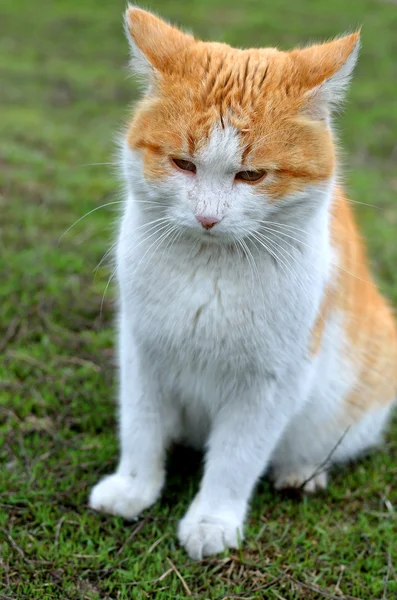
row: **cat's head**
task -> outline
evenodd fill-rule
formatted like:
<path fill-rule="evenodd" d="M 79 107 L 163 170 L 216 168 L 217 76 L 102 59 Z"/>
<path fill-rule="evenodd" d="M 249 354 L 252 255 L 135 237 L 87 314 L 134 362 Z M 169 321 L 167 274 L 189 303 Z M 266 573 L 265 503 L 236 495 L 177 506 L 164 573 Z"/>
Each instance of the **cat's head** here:
<path fill-rule="evenodd" d="M 335 171 L 335 149 L 330 126 L 330 112 L 342 98 L 358 55 L 359 34 L 355 33 L 323 44 L 285 52 L 273 48 L 240 50 L 221 43 L 203 42 L 173 27 L 151 14 L 136 7 L 128 7 L 126 14 L 126 31 L 131 44 L 133 69 L 143 78 L 146 92 L 129 125 L 127 136 L 125 166 L 126 177 L 143 207 L 155 210 L 156 204 L 167 219 L 177 228 L 204 239 L 236 239 L 255 233 L 269 214 L 297 205 L 317 203 L 327 193 Z"/>

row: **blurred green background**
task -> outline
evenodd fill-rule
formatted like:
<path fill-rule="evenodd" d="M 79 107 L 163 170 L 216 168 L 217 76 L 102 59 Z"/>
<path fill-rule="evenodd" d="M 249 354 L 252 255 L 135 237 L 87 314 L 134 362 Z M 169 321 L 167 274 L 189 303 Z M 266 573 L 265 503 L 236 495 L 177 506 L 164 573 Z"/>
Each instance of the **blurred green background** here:
<path fill-rule="evenodd" d="M 129 598 L 327 598 L 392 599 L 397 596 L 397 427 L 390 434 L 383 451 L 335 474 L 326 494 L 313 498 L 295 498 L 275 493 L 266 480 L 258 488 L 248 526 L 247 541 L 241 551 L 193 565 L 176 545 L 175 528 L 198 484 L 200 456 L 177 450 L 170 460 L 171 477 L 162 502 L 135 524 L 92 514 L 86 505 L 88 491 L 102 473 L 112 470 L 118 450 L 115 435 L 112 285 L 103 296 L 111 269 L 107 261 L 94 270 L 113 241 L 119 206 L 113 203 L 87 215 L 60 239 L 63 233 L 84 214 L 121 198 L 114 165 L 114 140 L 139 92 L 127 69 L 128 51 L 122 28 L 123 2 L 2 0 L 0 11 L 0 503 L 0 598 L 124 599 Z M 202 37 L 242 46 L 276 46 L 284 48 L 328 38 L 363 25 L 362 51 L 344 115 L 338 118 L 337 127 L 342 147 L 342 173 L 352 201 L 360 202 L 355 207 L 380 285 L 397 306 L 397 173 L 397 60 L 397 6 L 394 0 L 244 0 L 194 0 L 182 2 L 156 0 L 144 5 Z"/>

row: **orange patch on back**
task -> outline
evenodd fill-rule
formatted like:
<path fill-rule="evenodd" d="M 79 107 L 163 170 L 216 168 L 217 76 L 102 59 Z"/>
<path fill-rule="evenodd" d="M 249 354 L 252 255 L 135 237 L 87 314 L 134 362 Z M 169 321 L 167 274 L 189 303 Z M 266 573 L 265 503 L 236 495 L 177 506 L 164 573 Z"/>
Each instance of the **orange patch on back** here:
<path fill-rule="evenodd" d="M 369 271 L 364 245 L 359 235 L 353 214 L 342 192 L 338 190 L 333 203 L 331 229 L 332 245 L 336 249 L 340 267 L 335 270 L 332 291 L 326 290 L 322 306 L 311 335 L 311 348 L 313 356 L 319 351 L 322 342 L 325 322 L 335 310 L 342 314 L 344 331 L 347 341 L 347 347 L 343 351 L 357 373 L 357 383 L 346 398 L 344 408 L 344 418 L 351 422 L 360 418 L 365 412 L 393 401 L 397 392 L 397 330 L 393 313 L 386 301 L 380 293 Z"/>
<path fill-rule="evenodd" d="M 311 332 L 309 347 L 311 356 L 313 357 L 317 355 L 321 347 L 326 324 L 332 310 L 335 301 L 333 291 L 331 291 L 330 287 L 327 287 L 324 293 L 320 309 Z"/>

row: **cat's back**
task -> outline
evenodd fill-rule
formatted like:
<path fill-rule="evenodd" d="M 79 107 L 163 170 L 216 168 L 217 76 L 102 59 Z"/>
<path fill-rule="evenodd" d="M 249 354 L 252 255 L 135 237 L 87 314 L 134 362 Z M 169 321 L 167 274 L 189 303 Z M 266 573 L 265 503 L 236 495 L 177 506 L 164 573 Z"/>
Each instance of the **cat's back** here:
<path fill-rule="evenodd" d="M 372 409 L 393 403 L 397 393 L 397 330 L 394 315 L 391 308 L 374 281 L 369 268 L 364 243 L 360 235 L 353 212 L 345 195 L 338 188 L 333 201 L 331 215 L 331 241 L 335 254 L 335 262 L 333 276 L 323 298 L 322 309 L 316 325 L 314 355 L 318 353 L 326 354 L 327 338 L 326 329 L 330 322 L 337 323 L 333 330 L 339 329 L 337 335 L 327 343 L 337 344 L 339 374 L 334 374 L 336 378 L 340 378 L 342 373 L 347 373 L 351 382 L 344 397 L 344 411 L 346 416 L 354 420 Z"/>

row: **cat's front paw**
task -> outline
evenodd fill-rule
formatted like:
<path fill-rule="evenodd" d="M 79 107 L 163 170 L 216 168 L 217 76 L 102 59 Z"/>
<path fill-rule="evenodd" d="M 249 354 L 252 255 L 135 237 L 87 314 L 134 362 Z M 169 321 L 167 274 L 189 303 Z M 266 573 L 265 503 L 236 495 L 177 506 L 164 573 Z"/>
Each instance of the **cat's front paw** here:
<path fill-rule="evenodd" d="M 155 503 L 160 494 L 162 486 L 162 480 L 144 483 L 135 477 L 135 478 L 116 473 L 102 479 L 92 490 L 89 499 L 89 506 L 94 510 L 124 517 L 126 519 L 131 520 L 138 516 L 142 511 Z"/>
<path fill-rule="evenodd" d="M 190 516 L 189 512 L 181 521 L 179 525 L 178 536 L 181 544 L 192 559 L 199 560 L 204 557 L 222 552 L 228 548 L 238 548 L 239 542 L 242 539 L 243 525 L 227 515 L 222 516 L 200 515 Z"/>

